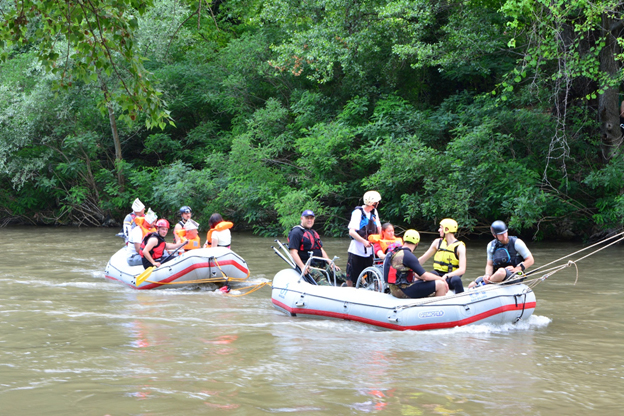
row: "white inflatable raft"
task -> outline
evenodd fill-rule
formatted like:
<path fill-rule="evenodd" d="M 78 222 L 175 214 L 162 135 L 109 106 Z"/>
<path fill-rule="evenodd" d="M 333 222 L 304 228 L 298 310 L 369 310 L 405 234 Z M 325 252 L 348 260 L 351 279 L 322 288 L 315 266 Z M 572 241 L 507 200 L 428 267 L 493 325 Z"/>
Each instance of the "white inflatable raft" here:
<path fill-rule="evenodd" d="M 210 248 L 202 248 L 188 251 L 154 269 L 149 277 L 136 288 L 135 283 L 135 278 L 144 271 L 143 266 L 129 266 L 126 259 L 126 249 L 124 246 L 112 256 L 105 269 L 105 277 L 112 280 L 117 281 L 139 290 L 178 287 L 182 285 L 194 285 L 210 283 L 222 283 L 228 281 L 236 281 L 245 280 L 249 275 L 248 266 L 244 259 L 229 249 L 224 247 Z"/>
<path fill-rule="evenodd" d="M 361 322 L 385 328 L 399 330 L 427 330 L 463 326 L 476 323 L 491 323 L 495 324 L 512 323 L 528 319 L 532 314 L 536 306 L 536 299 L 533 291 L 527 286 L 521 283 L 510 285 L 488 285 L 469 290 L 461 294 L 434 298 L 414 299 L 398 299 L 389 294 L 358 288 L 313 285 L 302 279 L 297 271 L 291 268 L 277 272 L 272 284 L 272 303 L 277 309 L 293 316 L 306 316 L 334 318 Z"/>

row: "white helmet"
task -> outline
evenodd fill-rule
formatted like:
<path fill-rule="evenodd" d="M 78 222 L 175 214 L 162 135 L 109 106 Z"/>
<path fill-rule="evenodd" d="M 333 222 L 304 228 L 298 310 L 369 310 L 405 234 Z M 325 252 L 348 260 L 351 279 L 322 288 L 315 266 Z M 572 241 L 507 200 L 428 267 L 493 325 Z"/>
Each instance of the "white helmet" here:
<path fill-rule="evenodd" d="M 132 205 L 132 208 L 134 212 L 139 212 L 145 209 L 145 207 L 143 203 L 141 202 L 139 198 L 136 198 Z"/>
<path fill-rule="evenodd" d="M 363 201 L 365 205 L 372 205 L 377 202 L 381 201 L 381 195 L 376 191 L 369 191 L 365 193 L 363 197 Z"/>

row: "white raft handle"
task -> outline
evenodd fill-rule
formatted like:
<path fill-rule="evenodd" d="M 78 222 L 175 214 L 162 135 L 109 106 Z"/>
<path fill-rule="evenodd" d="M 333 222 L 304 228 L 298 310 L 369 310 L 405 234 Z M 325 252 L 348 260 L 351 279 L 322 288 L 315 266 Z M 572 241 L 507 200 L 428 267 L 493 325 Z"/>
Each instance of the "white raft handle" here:
<path fill-rule="evenodd" d="M 300 298 L 296 303 L 295 301 L 295 306 L 298 307 L 304 307 L 305 305 L 304 298 L 304 294 L 301 294 Z"/>
<path fill-rule="evenodd" d="M 399 319 L 397 313 L 398 312 L 395 308 L 395 310 L 393 310 L 391 315 L 387 315 L 389 316 L 387 318 L 389 322 L 398 323 Z"/>

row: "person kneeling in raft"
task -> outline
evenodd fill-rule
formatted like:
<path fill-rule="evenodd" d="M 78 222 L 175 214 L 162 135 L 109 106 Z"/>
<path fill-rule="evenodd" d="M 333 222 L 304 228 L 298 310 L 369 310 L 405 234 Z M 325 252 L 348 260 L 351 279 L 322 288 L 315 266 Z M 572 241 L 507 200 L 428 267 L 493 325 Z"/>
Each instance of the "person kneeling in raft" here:
<path fill-rule="evenodd" d="M 439 296 L 444 296 L 448 291 L 448 285 L 443 277 L 434 274 L 426 271 L 420 264 L 417 257 L 413 254 L 413 250 L 417 247 L 420 240 L 420 234 L 415 230 L 411 229 L 406 231 L 403 238 L 404 242 L 403 246 L 395 248 L 392 252 L 387 254 L 384 263 L 384 280 L 389 284 L 390 290 L 392 295 L 398 298 L 424 298 L 432 295 Z"/>
<path fill-rule="evenodd" d="M 158 267 L 162 264 L 173 259 L 174 255 L 172 254 L 167 257 L 165 257 L 166 252 L 173 253 L 186 243 L 186 241 L 179 244 L 166 243 L 165 238 L 168 232 L 170 225 L 166 219 L 160 219 L 155 223 L 157 231 L 147 235 L 143 240 L 140 253 L 142 260 L 143 267 L 147 269 L 151 267 Z"/>

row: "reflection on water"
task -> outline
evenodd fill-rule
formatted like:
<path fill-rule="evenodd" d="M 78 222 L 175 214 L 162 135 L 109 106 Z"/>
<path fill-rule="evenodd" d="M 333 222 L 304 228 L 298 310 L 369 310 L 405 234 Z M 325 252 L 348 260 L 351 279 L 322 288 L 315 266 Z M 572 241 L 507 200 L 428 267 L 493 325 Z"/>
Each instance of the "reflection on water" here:
<path fill-rule="evenodd" d="M 575 271 L 571 268 L 557 274 L 535 288 L 538 304 L 533 317 L 516 325 L 481 325 L 427 332 L 390 332 L 355 322 L 289 317 L 272 308 L 268 287 L 238 299 L 207 290 L 136 291 L 103 278 L 103 268 L 120 243 L 113 230 L 42 228 L 2 228 L 0 277 L 0 408 L 5 415 L 76 414 L 98 415 L 279 414 L 463 414 L 618 414 L 624 401 L 623 312 L 622 247 L 611 247 L 581 262 L 579 281 L 574 287 Z M 274 239 L 235 234 L 233 249 L 249 263 L 253 283 L 268 280 L 286 264 L 270 251 Z M 530 245 L 539 265 L 582 248 L 579 244 L 541 243 Z M 468 242 L 469 276 L 481 274 L 485 260 L 485 242 Z M 341 267 L 346 263 L 347 239 L 324 239 L 328 255 L 339 255 Z M 428 247 L 425 241 L 417 251 Z M 30 244 L 17 243 L 25 238 Z"/>

